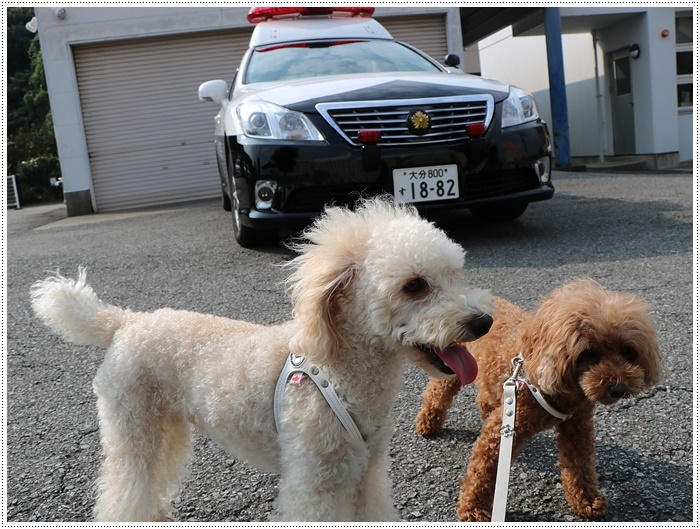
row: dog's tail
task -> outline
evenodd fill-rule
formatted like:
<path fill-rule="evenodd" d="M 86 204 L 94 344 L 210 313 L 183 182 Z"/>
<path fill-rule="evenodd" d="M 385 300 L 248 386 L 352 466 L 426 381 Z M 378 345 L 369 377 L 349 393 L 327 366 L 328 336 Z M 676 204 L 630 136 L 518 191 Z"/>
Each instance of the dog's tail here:
<path fill-rule="evenodd" d="M 102 302 L 87 283 L 85 270 L 80 268 L 77 281 L 63 277 L 58 272 L 41 281 L 36 282 L 31 288 L 31 303 L 35 314 L 54 332 L 70 342 L 80 345 L 91 345 L 107 348 L 111 342 L 114 334 L 124 323 L 129 311 Z"/>

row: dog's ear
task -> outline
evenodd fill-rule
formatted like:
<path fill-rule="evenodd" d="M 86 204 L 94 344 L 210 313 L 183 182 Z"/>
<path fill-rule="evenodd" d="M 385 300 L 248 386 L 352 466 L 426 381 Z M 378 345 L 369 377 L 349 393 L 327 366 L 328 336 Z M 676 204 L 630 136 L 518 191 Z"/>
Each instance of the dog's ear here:
<path fill-rule="evenodd" d="M 663 377 L 663 361 L 658 344 L 656 328 L 649 313 L 650 307 L 642 300 L 632 295 L 620 295 L 620 304 L 623 308 L 618 311 L 625 322 L 623 326 L 625 342 L 637 353 L 635 361 L 644 371 L 644 382 L 646 388 L 651 387 L 659 383 Z"/>
<path fill-rule="evenodd" d="M 313 362 L 321 364 L 331 362 L 336 355 L 339 347 L 340 337 L 337 327 L 337 317 L 338 305 L 354 275 L 354 264 L 346 255 L 326 255 L 312 250 L 299 258 L 299 267 L 290 278 L 294 320 L 294 333 L 291 340 L 292 352 L 306 357 Z"/>
<path fill-rule="evenodd" d="M 522 330 L 521 341 L 526 362 L 526 369 L 533 382 L 546 394 L 567 394 L 577 387 L 576 376 L 576 361 L 579 345 L 580 319 L 574 314 L 563 314 L 558 304 L 546 299 Z"/>

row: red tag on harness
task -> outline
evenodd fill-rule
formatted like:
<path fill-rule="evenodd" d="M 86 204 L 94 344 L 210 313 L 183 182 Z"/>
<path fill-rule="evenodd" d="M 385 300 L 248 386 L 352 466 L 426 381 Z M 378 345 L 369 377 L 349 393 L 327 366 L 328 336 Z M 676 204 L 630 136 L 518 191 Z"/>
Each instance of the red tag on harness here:
<path fill-rule="evenodd" d="M 289 384 L 296 386 L 300 386 L 303 382 L 304 378 L 304 373 L 300 372 L 296 372 L 291 376 L 289 380 Z"/>

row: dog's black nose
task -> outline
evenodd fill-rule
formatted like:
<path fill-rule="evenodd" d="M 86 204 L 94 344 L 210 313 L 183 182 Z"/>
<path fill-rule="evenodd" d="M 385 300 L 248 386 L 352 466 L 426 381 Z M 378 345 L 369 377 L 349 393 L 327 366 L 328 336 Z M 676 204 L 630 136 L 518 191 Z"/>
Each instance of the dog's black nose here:
<path fill-rule="evenodd" d="M 480 316 L 470 321 L 468 327 L 471 333 L 477 338 L 487 334 L 491 327 L 493 323 L 493 318 L 489 315 L 484 313 Z"/>
<path fill-rule="evenodd" d="M 627 387 L 622 384 L 616 383 L 608 386 L 606 391 L 608 396 L 614 399 L 618 399 L 622 398 L 626 395 L 627 391 Z"/>

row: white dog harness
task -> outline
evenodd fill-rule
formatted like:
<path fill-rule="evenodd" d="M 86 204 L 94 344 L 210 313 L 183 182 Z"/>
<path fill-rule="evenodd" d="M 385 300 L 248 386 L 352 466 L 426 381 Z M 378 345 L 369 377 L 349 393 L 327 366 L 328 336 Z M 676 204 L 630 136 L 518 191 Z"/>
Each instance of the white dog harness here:
<path fill-rule="evenodd" d="M 523 386 L 527 387 L 537 402 L 551 415 L 563 421 L 571 416 L 558 411 L 548 404 L 536 387 L 529 380 L 526 374 L 522 377 L 520 373 L 523 368 L 524 360 L 521 354 L 511 359 L 512 375 L 503 383 L 504 397 L 502 426 L 500 430 L 501 437 L 497 473 L 491 519 L 492 523 L 500 523 L 505 521 L 506 503 L 507 498 L 510 469 L 515 431 L 516 398 L 517 392 Z"/>
<path fill-rule="evenodd" d="M 288 358 L 277 382 L 274 395 L 274 413 L 276 428 L 280 432 L 280 418 L 285 388 L 293 374 L 304 373 L 314 382 L 333 411 L 352 438 L 357 441 L 365 441 L 345 406 L 335 392 L 331 383 L 320 369 L 312 363 L 306 361 L 304 357 L 291 353 Z"/>

